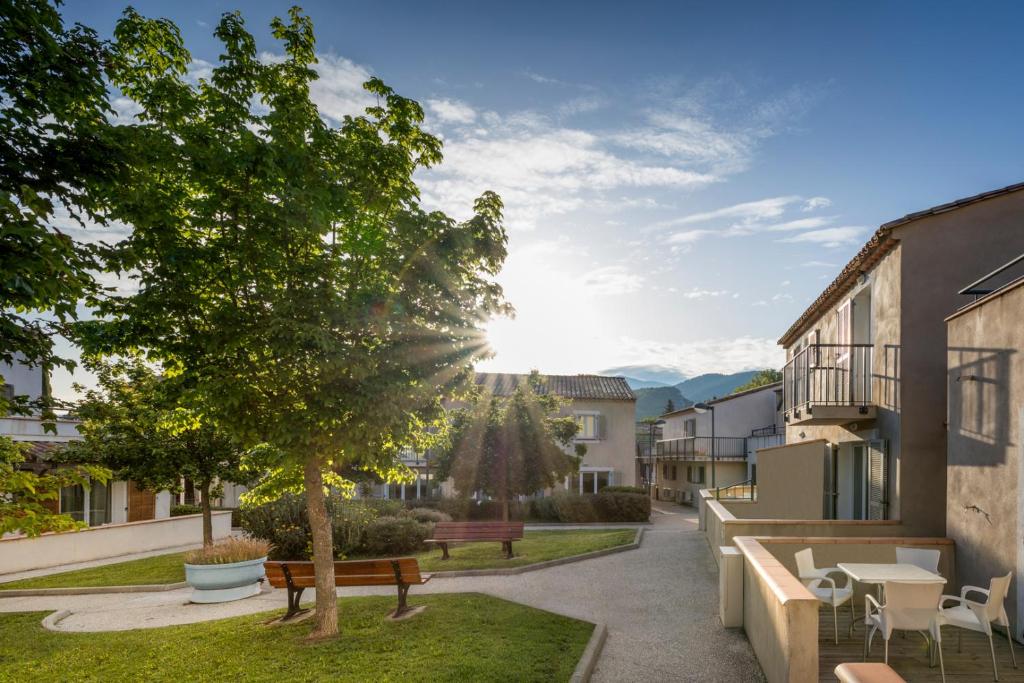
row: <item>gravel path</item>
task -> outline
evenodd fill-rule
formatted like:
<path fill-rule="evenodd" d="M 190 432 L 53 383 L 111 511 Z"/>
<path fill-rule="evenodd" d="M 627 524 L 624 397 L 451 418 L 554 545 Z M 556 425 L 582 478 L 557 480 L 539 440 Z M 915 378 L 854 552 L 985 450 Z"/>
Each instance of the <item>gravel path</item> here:
<path fill-rule="evenodd" d="M 411 590 L 410 603 L 414 605 L 416 593 L 480 592 L 576 618 L 607 624 L 609 635 L 594 675 L 594 681 L 758 681 L 764 679 L 743 631 L 723 629 L 717 617 L 717 569 L 691 510 L 674 506 L 657 509 L 638 549 L 590 560 L 512 576 L 440 578 Z M 73 613 L 58 624 L 61 631 L 98 631 L 131 629 L 188 623 L 285 607 L 285 592 L 277 589 L 243 601 L 218 605 L 187 605 L 189 589 L 156 593 L 0 598 L 0 612 L 69 610 Z M 393 594 L 393 589 L 338 589 L 338 595 Z"/>

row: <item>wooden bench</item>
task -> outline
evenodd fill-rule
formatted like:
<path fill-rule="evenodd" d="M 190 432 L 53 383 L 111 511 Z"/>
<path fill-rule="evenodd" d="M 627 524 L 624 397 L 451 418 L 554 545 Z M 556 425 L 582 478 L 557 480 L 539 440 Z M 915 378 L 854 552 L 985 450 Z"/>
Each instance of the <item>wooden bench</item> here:
<path fill-rule="evenodd" d="M 435 526 L 432 538 L 424 542 L 437 545 L 442 549 L 443 554 L 441 559 L 445 560 L 449 559 L 449 543 L 462 542 L 501 542 L 506 559 L 513 558 L 512 541 L 522 540 L 524 532 L 524 522 L 488 522 L 438 522 Z"/>
<path fill-rule="evenodd" d="M 429 581 L 430 575 L 420 573 L 418 562 L 415 558 L 404 558 L 346 561 L 334 562 L 334 586 L 371 586 L 396 585 L 398 590 L 398 606 L 390 616 L 397 617 L 409 611 L 406 598 L 410 585 L 421 585 Z M 310 561 L 267 561 L 265 567 L 267 580 L 273 587 L 288 589 L 288 610 L 281 621 L 286 621 L 309 610 L 299 609 L 299 602 L 304 589 L 315 586 L 314 562 Z"/>

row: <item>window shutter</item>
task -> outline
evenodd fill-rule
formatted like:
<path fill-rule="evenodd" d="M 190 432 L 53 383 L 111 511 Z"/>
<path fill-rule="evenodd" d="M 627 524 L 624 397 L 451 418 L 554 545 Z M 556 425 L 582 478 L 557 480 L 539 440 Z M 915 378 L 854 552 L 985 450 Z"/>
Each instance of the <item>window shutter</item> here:
<path fill-rule="evenodd" d="M 836 479 L 836 454 L 835 450 L 831 448 L 827 448 L 824 455 L 824 502 L 823 519 L 827 520 L 831 519 L 835 519 L 836 515 L 837 484 Z"/>
<path fill-rule="evenodd" d="M 599 414 L 595 417 L 596 425 L 596 438 L 600 440 L 605 440 L 607 428 L 605 415 Z"/>
<path fill-rule="evenodd" d="M 868 518 L 872 520 L 883 520 L 888 519 L 888 456 L 887 441 L 873 441 L 869 443 L 868 456 Z"/>

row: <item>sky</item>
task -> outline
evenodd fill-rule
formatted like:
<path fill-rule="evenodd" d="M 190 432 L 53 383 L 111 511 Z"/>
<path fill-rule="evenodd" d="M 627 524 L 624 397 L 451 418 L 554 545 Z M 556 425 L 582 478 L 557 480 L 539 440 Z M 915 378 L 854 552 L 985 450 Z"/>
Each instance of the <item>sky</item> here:
<path fill-rule="evenodd" d="M 479 367 L 492 371 L 593 372 L 625 365 L 665 365 L 685 375 L 782 366 L 783 353 L 775 342 L 881 223 L 920 209 L 1024 180 L 1024 52 L 1021 48 L 1024 4 L 985 2 L 788 2 L 556 3 L 303 2 L 315 25 L 320 59 L 314 97 L 328 121 L 359 111 L 368 101 L 360 86 L 371 74 L 424 105 L 427 129 L 444 139 L 444 163 L 417 176 L 426 206 L 468 218 L 474 196 L 492 189 L 505 200 L 510 255 L 499 278 L 517 313 L 515 319 L 492 321 L 487 332 L 496 355 Z M 222 12 L 239 9 L 267 57 L 282 53 L 267 29 L 271 18 L 288 11 L 286 2 L 133 1 L 141 14 L 171 18 L 179 25 L 201 73 L 221 54 L 211 32 Z M 109 36 L 124 3 L 99 0 L 69 0 L 63 14 Z M 55 377 L 58 394 L 71 379 Z"/>

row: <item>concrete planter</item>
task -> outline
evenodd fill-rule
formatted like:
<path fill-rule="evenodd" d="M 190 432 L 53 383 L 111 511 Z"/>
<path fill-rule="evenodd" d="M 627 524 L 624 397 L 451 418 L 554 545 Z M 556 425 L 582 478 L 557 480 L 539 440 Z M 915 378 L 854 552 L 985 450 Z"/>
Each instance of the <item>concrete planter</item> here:
<path fill-rule="evenodd" d="M 194 589 L 190 601 L 196 603 L 215 603 L 233 601 L 253 596 L 260 592 L 260 582 L 265 576 L 264 564 L 267 558 L 262 558 L 236 563 L 199 565 L 185 564 L 186 582 Z"/>

